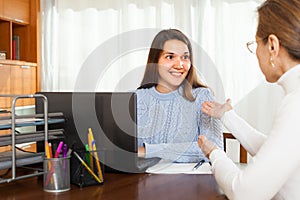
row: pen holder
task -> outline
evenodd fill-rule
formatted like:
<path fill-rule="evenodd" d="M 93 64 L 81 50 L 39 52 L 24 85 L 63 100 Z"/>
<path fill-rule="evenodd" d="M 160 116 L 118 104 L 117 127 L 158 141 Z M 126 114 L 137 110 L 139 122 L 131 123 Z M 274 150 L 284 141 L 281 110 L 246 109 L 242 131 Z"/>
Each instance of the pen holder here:
<path fill-rule="evenodd" d="M 43 180 L 44 186 L 44 191 L 49 192 L 62 192 L 70 190 L 70 157 L 61 157 L 59 158 L 45 158 L 43 162 L 44 176 Z"/>
<path fill-rule="evenodd" d="M 82 187 L 90 186 L 95 185 L 102 185 L 104 182 L 104 166 L 102 162 L 101 163 L 99 158 L 103 158 L 103 151 L 97 151 L 76 151 L 77 155 L 85 162 L 83 163 L 74 155 L 72 156 L 71 161 L 71 183 L 76 185 L 81 188 Z M 91 171 L 90 171 L 86 168 L 88 167 Z M 87 167 L 85 165 L 86 163 Z"/>

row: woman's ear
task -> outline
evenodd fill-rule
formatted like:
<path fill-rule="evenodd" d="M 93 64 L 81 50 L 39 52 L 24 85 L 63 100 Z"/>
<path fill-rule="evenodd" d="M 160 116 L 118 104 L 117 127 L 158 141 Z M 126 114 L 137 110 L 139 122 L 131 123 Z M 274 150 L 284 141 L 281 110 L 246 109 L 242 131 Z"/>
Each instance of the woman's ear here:
<path fill-rule="evenodd" d="M 268 48 L 270 53 L 273 58 L 277 57 L 277 56 L 279 52 L 280 47 L 279 40 L 276 35 L 272 34 L 271 33 L 268 37 L 268 42 L 269 46 Z"/>

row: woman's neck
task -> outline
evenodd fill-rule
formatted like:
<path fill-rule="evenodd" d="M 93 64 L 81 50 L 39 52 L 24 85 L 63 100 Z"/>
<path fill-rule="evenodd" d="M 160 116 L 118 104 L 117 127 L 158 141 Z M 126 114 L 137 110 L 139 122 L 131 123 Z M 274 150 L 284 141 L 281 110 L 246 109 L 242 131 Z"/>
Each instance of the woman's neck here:
<path fill-rule="evenodd" d="M 179 88 L 177 87 L 171 87 L 173 88 L 163 86 L 163 85 L 158 84 L 156 87 L 156 90 L 161 93 L 168 93 L 176 90 L 177 89 Z"/>

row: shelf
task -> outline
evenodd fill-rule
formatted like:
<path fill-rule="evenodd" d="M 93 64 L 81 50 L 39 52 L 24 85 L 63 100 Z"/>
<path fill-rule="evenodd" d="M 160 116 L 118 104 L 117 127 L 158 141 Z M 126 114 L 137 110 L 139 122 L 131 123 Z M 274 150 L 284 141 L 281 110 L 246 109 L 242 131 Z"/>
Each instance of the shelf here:
<path fill-rule="evenodd" d="M 28 120 L 24 119 L 16 120 L 16 128 L 18 127 L 35 126 L 45 125 L 44 121 L 40 119 L 31 119 L 29 118 Z M 11 121 L 9 120 L 0 120 L 0 130 L 11 129 L 12 127 Z M 56 124 L 65 122 L 65 120 L 63 119 L 48 119 L 48 124 Z"/>
<path fill-rule="evenodd" d="M 26 61 L 14 60 L 7 59 L 5 60 L 0 60 L 0 64 L 5 65 L 18 65 L 23 66 L 21 65 L 26 66 L 37 67 L 37 63 L 27 62 Z"/>
<path fill-rule="evenodd" d="M 19 167 L 27 165 L 34 164 L 42 162 L 44 157 L 44 153 L 31 153 L 19 151 L 17 151 L 16 154 L 16 167 Z M 12 153 L 11 151 L 9 152 L 4 152 L 0 154 L 0 161 L 1 165 L 0 166 L 0 170 L 11 168 L 12 164 Z"/>
<path fill-rule="evenodd" d="M 21 134 L 16 134 L 16 144 L 18 144 L 30 142 L 44 141 L 45 139 L 44 132 L 42 131 L 36 131 L 38 132 Z M 64 137 L 63 134 L 63 129 L 58 129 L 54 130 L 49 130 L 48 135 L 48 140 L 61 139 Z M 0 138 L 0 146 L 2 146 L 11 145 L 12 141 L 11 134 L 7 134 L 5 135 L 1 135 Z"/>

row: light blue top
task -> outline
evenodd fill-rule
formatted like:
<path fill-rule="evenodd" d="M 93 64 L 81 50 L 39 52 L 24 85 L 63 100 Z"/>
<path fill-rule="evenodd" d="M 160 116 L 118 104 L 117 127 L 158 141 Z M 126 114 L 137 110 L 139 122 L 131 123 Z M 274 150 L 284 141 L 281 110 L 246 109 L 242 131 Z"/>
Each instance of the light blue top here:
<path fill-rule="evenodd" d="M 198 145 L 197 141 L 200 134 L 205 136 L 212 141 L 217 144 L 219 148 L 223 149 L 223 138 L 220 120 L 215 119 L 201 112 L 201 106 L 203 101 L 213 101 L 213 96 L 209 89 L 205 88 L 199 88 L 193 89 L 193 94 L 196 100 L 192 102 L 186 99 L 182 95 L 182 90 L 181 86 L 178 90 L 168 93 L 159 93 L 154 87 L 147 89 L 136 89 L 137 100 L 138 146 L 145 146 L 146 152 L 146 158 L 158 157 L 176 162 L 197 162 L 205 157 Z"/>

